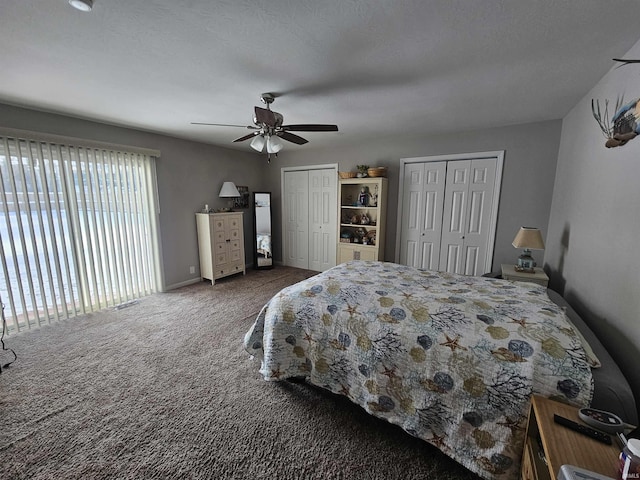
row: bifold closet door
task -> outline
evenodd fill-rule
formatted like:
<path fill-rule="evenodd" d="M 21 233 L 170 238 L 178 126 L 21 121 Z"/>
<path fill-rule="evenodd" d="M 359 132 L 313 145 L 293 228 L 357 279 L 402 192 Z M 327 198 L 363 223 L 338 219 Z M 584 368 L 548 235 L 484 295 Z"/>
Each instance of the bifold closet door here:
<path fill-rule="evenodd" d="M 448 272 L 469 275 L 483 275 L 489 237 L 490 220 L 496 171 L 496 159 L 475 159 L 473 160 L 448 162 L 445 190 L 439 269 Z"/>
<path fill-rule="evenodd" d="M 405 165 L 402 220 L 401 255 L 400 262 L 406 265 L 429 270 L 439 270 L 441 236 L 447 162 L 426 162 Z"/>
<path fill-rule="evenodd" d="M 309 255 L 309 231 L 308 200 L 309 196 L 308 185 L 308 171 L 289 171 L 284 174 L 285 208 L 285 264 L 294 267 L 308 269 L 309 265 L 308 259 Z"/>
<path fill-rule="evenodd" d="M 498 200 L 493 198 L 497 171 L 497 158 L 409 163 L 405 165 L 403 181 L 403 200 L 400 245 L 400 263 L 414 267 L 470 275 L 482 275 L 484 271 L 489 244 L 493 202 Z"/>
<path fill-rule="evenodd" d="M 336 200 L 337 190 L 337 177 L 334 169 L 309 170 L 309 270 L 323 271 L 336 265 L 336 240 L 337 210 Z"/>
<path fill-rule="evenodd" d="M 293 170 L 284 172 L 284 230 L 284 265 L 318 271 L 323 271 L 336 265 L 337 195 L 337 174 L 335 169 L 311 169 L 309 170 Z"/>

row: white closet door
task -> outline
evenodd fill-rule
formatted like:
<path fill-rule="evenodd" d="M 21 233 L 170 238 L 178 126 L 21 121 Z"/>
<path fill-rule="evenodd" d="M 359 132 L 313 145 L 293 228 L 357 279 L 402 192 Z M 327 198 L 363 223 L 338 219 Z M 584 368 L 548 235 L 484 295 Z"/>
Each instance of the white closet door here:
<path fill-rule="evenodd" d="M 288 171 L 284 173 L 285 229 L 285 265 L 305 269 L 309 268 L 309 221 L 308 209 L 309 201 L 308 182 L 309 171 Z"/>
<path fill-rule="evenodd" d="M 425 163 L 406 164 L 404 178 L 403 206 L 402 219 L 402 236 L 400 250 L 400 263 L 418 268 L 437 270 L 439 266 L 440 256 L 441 234 L 446 172 L 446 162 L 425 162 Z"/>
<path fill-rule="evenodd" d="M 323 271 L 336 265 L 336 258 L 337 186 L 336 173 L 334 169 L 309 170 L 309 261 L 308 268 L 317 271 Z"/>
<path fill-rule="evenodd" d="M 486 254 L 488 247 L 496 169 L 496 159 L 473 159 L 475 160 L 449 162 L 447 172 L 446 191 L 442 227 L 442 241 L 439 270 L 468 275 L 480 275 L 484 273 Z"/>
<path fill-rule="evenodd" d="M 481 275 L 491 270 L 503 156 L 502 152 L 495 152 L 495 155 L 468 156 L 464 155 L 434 157 L 425 161 L 426 157 L 417 158 L 412 162 L 403 163 L 401 193 L 402 212 L 399 221 L 399 242 L 398 261 L 403 264 L 420 268 L 470 275 Z"/>
<path fill-rule="evenodd" d="M 465 260 L 464 251 L 464 242 L 466 229 L 467 199 L 469 187 L 469 175 L 471 160 L 450 162 L 448 165 L 446 179 L 446 190 L 442 226 L 442 240 L 440 254 L 439 270 L 454 273 L 463 273 Z"/>
<path fill-rule="evenodd" d="M 469 189 L 467 197 L 466 230 L 464 242 L 464 268 L 462 273 L 469 275 L 483 275 L 488 248 L 489 236 L 489 230 L 491 226 L 491 215 L 494 189 L 496 178 L 496 159 L 478 159 L 471 161 L 469 176 Z"/>

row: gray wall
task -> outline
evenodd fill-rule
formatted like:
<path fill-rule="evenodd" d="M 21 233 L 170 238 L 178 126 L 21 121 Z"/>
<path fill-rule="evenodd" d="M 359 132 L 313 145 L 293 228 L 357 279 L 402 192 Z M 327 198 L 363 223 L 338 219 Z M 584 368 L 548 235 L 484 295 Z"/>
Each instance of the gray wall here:
<path fill-rule="evenodd" d="M 551 274 L 551 286 L 564 295 L 595 332 L 611 353 L 632 385 L 636 399 L 640 399 L 640 371 L 637 366 L 640 355 L 640 257 L 637 253 L 640 236 L 640 139 L 633 140 L 625 146 L 609 149 L 604 146 L 605 140 L 592 116 L 591 99 L 600 99 L 601 106 L 606 98 L 614 105 L 617 97 L 623 94 L 628 101 L 640 97 L 640 66 L 633 65 L 613 69 L 584 97 L 564 119 L 545 257 L 546 268 Z M 640 58 L 640 42 L 621 58 Z"/>
<path fill-rule="evenodd" d="M 499 271 L 501 263 L 514 263 L 520 252 L 510 245 L 521 225 L 538 226 L 545 235 L 548 222 L 560 138 L 561 124 L 560 120 L 468 132 L 460 132 L 443 135 L 399 138 L 395 137 L 370 140 L 354 146 L 328 149 L 286 151 L 286 147 L 268 167 L 269 188 L 274 192 L 274 257 L 281 261 L 281 226 L 280 169 L 284 167 L 338 163 L 340 171 L 355 171 L 356 165 L 387 166 L 389 182 L 388 213 L 388 226 L 385 243 L 385 261 L 395 260 L 399 167 L 401 158 L 501 150 L 505 150 L 505 158 L 493 264 L 493 271 Z M 543 260 L 541 251 L 535 255 L 539 263 Z"/>
<path fill-rule="evenodd" d="M 264 156 L 247 151 L 243 152 L 187 141 L 156 134 L 0 104 L 0 126 L 161 150 L 161 156 L 157 164 L 161 236 L 165 285 L 169 288 L 188 283 L 199 276 L 198 257 L 194 215 L 207 202 L 213 209 L 226 204 L 216 196 L 223 181 L 230 180 L 239 185 L 247 185 L 250 191 L 273 191 L 274 235 L 274 257 L 281 261 L 281 210 L 280 187 L 281 167 L 337 163 L 340 170 L 354 170 L 357 164 L 389 167 L 389 185 L 388 210 L 390 219 L 386 238 L 385 259 L 391 261 L 395 259 L 396 217 L 397 206 L 399 162 L 400 158 L 470 152 L 505 150 L 505 158 L 493 270 L 499 270 L 500 263 L 512 263 L 519 253 L 510 245 L 520 225 L 536 225 L 546 232 L 560 135 L 561 121 L 554 121 L 435 136 L 381 138 L 352 146 L 330 149 L 285 149 L 268 164 Z M 253 242 L 251 208 L 245 211 L 245 248 L 248 264 L 252 263 Z M 189 274 L 189 268 L 196 265 L 196 275 Z"/>
<path fill-rule="evenodd" d="M 194 213 L 202 208 L 206 202 L 211 208 L 226 207 L 226 202 L 217 197 L 223 181 L 233 181 L 238 185 L 247 185 L 250 191 L 264 190 L 266 186 L 260 173 L 265 161 L 257 154 L 226 149 L 136 130 L 117 127 L 70 117 L 46 113 L 0 104 L 0 126 L 140 147 L 159 150 L 162 154 L 157 162 L 157 177 L 160 209 L 159 220 L 163 257 L 164 285 L 169 288 L 184 284 L 199 278 L 199 262 Z M 245 242 L 248 263 L 253 263 L 252 218 L 251 209 L 246 209 L 244 218 Z M 196 274 L 189 274 L 189 266 L 196 266 Z"/>

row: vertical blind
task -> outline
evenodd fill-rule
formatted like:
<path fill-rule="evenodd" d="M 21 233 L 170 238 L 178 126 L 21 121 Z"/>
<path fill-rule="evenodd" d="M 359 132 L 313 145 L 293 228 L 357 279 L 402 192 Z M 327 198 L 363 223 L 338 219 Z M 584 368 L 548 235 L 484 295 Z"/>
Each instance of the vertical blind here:
<path fill-rule="evenodd" d="M 0 136 L 0 255 L 2 259 L 2 274 L 0 280 L 0 297 L 5 308 L 5 316 L 10 331 L 27 329 L 57 320 L 123 304 L 156 291 L 158 282 L 157 203 L 156 199 L 155 158 L 148 154 L 58 143 L 20 137 Z"/>

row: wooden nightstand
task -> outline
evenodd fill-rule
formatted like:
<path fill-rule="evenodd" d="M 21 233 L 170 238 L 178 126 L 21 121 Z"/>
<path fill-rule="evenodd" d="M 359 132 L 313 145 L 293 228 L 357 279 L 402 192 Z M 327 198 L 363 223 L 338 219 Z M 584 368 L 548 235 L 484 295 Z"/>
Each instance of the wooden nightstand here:
<path fill-rule="evenodd" d="M 555 423 L 553 417 L 555 413 L 569 419 L 582 424 L 576 408 L 568 405 L 537 396 L 532 397 L 523 455 L 521 476 L 522 480 L 547 479 L 556 480 L 560 467 L 566 463 L 614 478 L 617 476 L 618 460 L 620 450 L 614 438 L 611 446 L 605 444 Z"/>
<path fill-rule="evenodd" d="M 510 264 L 502 264 L 501 267 L 503 280 L 504 279 L 515 281 L 523 281 L 535 283 L 547 287 L 549 279 L 542 268 L 534 267 L 534 273 L 519 272 L 515 270 L 515 266 Z"/>

